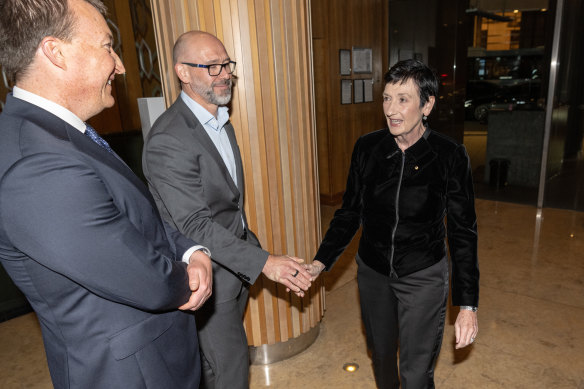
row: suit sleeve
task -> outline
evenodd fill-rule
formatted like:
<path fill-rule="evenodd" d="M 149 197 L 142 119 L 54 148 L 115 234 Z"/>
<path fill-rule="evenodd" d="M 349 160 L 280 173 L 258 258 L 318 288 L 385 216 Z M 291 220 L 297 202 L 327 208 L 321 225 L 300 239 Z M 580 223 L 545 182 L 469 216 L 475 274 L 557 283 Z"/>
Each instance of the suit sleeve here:
<path fill-rule="evenodd" d="M 30 258 L 51 270 L 69 278 L 95 294 L 112 301 L 150 311 L 174 309 L 187 301 L 190 294 L 184 263 L 172 259 L 158 251 L 117 207 L 105 184 L 92 168 L 81 160 L 59 154 L 34 154 L 21 160 L 8 171 L 1 183 L 0 220 L 12 245 Z M 139 210 L 147 214 L 151 210 Z"/>
<path fill-rule="evenodd" d="M 222 225 L 214 221 L 212 211 L 208 204 L 217 200 L 213 194 L 213 190 L 204 186 L 201 168 L 201 154 L 193 151 L 193 145 L 167 133 L 156 133 L 148 139 L 145 145 L 143 162 L 144 171 L 161 213 L 182 233 L 189 238 L 207 247 L 211 251 L 213 261 L 228 269 L 233 273 L 244 276 L 246 281 L 253 284 L 261 272 L 267 260 L 269 253 L 254 245 L 240 239 Z M 210 179 L 223 180 L 222 176 Z M 236 203 L 225 205 L 237 207 Z M 232 212 L 224 208 L 222 212 Z"/>
<path fill-rule="evenodd" d="M 459 145 L 453 154 L 453 160 L 447 186 L 447 231 L 449 247 L 452 263 L 452 300 L 454 305 L 478 306 L 479 284 L 479 275 L 477 245 L 477 222 L 474 204 L 474 193 L 469 158 L 463 145 Z"/>
<path fill-rule="evenodd" d="M 166 221 L 163 221 L 164 228 L 169 239 L 169 243 L 171 244 L 172 248 L 175 253 L 175 260 L 182 261 L 186 261 L 184 257 L 185 253 L 190 249 L 194 247 L 198 250 L 203 249 L 208 249 L 204 246 L 200 245 L 186 237 L 174 228 L 169 225 Z"/>

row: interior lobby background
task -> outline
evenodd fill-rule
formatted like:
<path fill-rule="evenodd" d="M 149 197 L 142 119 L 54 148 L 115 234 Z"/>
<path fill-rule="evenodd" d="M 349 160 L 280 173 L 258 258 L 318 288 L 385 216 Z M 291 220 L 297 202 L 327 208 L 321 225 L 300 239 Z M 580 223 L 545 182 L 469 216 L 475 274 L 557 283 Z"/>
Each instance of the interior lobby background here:
<path fill-rule="evenodd" d="M 312 33 L 316 136 L 320 198 L 324 204 L 338 204 L 344 187 L 352 145 L 358 136 L 384 126 L 380 100 L 383 73 L 393 62 L 408 57 L 418 57 L 437 69 L 442 81 L 440 103 L 430 118 L 430 125 L 464 143 L 470 151 L 478 197 L 535 205 L 542 183 L 539 179 L 542 155 L 547 155 L 544 177 L 544 207 L 584 210 L 582 147 L 584 108 L 583 54 L 577 37 L 584 36 L 583 5 L 577 0 L 457 1 L 452 0 L 418 1 L 345 0 L 341 3 L 331 0 L 313 0 L 304 2 L 309 5 Z M 162 89 L 150 3 L 142 0 L 123 2 L 105 1 L 110 11 L 110 26 L 116 38 L 116 47 L 128 70 L 127 76 L 115 80 L 116 106 L 91 120 L 91 125 L 100 129 L 119 154 L 140 174 L 141 133 L 136 98 L 161 96 Z M 339 49 L 372 48 L 373 60 L 372 73 L 341 76 L 339 70 Z M 0 320 L 6 320 L 29 311 L 26 302 L 0 268 Z M 368 78 L 373 82 L 373 102 L 341 104 L 341 80 L 353 80 Z M 468 97 L 472 88 L 482 81 L 500 88 L 485 100 L 487 119 L 483 118 Z M 504 168 L 490 163 L 495 159 L 508 160 L 506 179 L 490 175 L 492 167 Z M 550 110 L 546 110 L 549 101 L 547 84 L 552 66 L 556 66 L 557 76 Z M 543 151 L 546 119 L 551 120 L 547 151 Z M 528 94 L 520 89 L 515 96 L 512 86 L 530 84 Z M 10 88 L 5 79 L 0 88 L 1 101 Z M 535 77 L 526 82 L 525 69 L 536 70 Z M 557 59 L 552 63 L 553 50 L 557 50 Z M 270 2 L 258 2 L 269 8 Z M 526 151 L 525 144 L 533 145 Z"/>

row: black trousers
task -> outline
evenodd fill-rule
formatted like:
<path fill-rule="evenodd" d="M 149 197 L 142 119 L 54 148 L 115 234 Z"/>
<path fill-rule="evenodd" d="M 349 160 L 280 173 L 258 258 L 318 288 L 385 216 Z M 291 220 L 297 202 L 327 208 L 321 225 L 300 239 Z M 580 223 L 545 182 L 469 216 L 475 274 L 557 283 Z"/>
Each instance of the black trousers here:
<path fill-rule="evenodd" d="M 446 258 L 432 266 L 399 279 L 393 279 L 377 272 L 368 266 L 357 255 L 358 271 L 358 283 L 362 316 L 366 331 L 367 343 L 371 352 L 376 383 L 379 389 L 399 389 L 401 379 L 402 389 L 419 389 L 434 388 L 434 366 L 441 347 L 444 329 L 448 291 L 448 262 Z M 399 345 L 399 377 L 398 372 L 397 357 Z"/>

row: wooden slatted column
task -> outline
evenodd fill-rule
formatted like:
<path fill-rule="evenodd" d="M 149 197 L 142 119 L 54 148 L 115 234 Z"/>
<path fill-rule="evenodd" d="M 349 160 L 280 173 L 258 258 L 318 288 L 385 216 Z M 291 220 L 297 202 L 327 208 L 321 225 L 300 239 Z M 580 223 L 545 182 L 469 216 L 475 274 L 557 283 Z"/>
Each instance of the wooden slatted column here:
<path fill-rule="evenodd" d="M 199 0 L 195 1 L 151 0 L 166 103 L 170 106 L 180 91 L 172 66 L 172 46 L 177 37 L 188 30 L 199 29 L 212 33 L 222 40 L 229 54 L 237 63 L 235 85 L 230 113 L 242 154 L 246 184 L 246 210 L 251 228 L 257 233 L 264 247 L 274 253 L 285 253 L 312 260 L 320 240 L 320 217 L 316 158 L 311 37 L 310 30 L 310 6 L 308 0 Z M 324 311 L 324 292 L 320 278 L 303 300 L 285 292 L 284 288 L 262 277 L 253 287 L 244 321 L 250 346 L 257 347 L 276 344 L 299 338 L 316 330 Z"/>

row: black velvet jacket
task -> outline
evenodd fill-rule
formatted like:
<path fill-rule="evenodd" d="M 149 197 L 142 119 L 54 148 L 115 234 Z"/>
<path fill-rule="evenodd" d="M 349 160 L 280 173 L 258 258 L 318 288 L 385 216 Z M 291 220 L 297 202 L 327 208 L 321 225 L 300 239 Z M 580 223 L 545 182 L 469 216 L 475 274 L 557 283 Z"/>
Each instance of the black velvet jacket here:
<path fill-rule="evenodd" d="M 393 277 L 402 277 L 437 263 L 446 255 L 445 237 L 447 233 L 452 265 L 452 279 L 453 305 L 478 306 L 479 274 L 477 252 L 477 229 L 473 187 L 469 159 L 464 146 L 456 144 L 452 139 L 428 129 L 416 143 L 402 152 L 387 128 L 362 136 L 355 144 L 342 207 L 337 210 L 315 257 L 329 270 L 349 243 L 362 224 L 363 228 L 358 253 L 365 263 L 380 273 Z"/>

